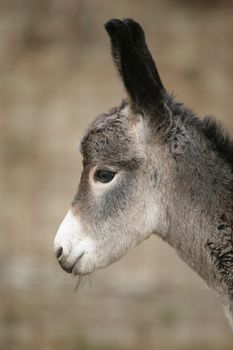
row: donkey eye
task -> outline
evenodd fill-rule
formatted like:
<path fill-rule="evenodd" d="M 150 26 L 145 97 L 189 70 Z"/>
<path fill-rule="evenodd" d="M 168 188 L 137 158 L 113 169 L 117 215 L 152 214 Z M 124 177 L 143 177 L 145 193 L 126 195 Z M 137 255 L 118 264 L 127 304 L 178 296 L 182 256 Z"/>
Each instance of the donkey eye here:
<path fill-rule="evenodd" d="M 114 178 L 115 174 L 114 172 L 106 170 L 97 170 L 94 175 L 94 180 L 97 182 L 106 183 L 110 182 Z"/>

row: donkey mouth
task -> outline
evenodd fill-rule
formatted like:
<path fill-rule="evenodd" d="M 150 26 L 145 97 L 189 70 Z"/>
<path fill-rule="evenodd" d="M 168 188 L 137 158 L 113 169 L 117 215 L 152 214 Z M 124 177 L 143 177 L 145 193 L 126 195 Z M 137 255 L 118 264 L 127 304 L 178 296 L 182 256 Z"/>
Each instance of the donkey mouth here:
<path fill-rule="evenodd" d="M 75 268 L 78 266 L 76 266 L 81 259 L 85 253 L 86 252 L 84 252 L 80 254 L 78 258 L 77 258 L 75 262 L 70 269 L 70 273 L 74 274 L 75 275 L 79 275 L 79 272 L 77 270 L 79 269 Z"/>
<path fill-rule="evenodd" d="M 65 265 L 62 259 L 60 260 L 58 260 L 60 265 L 64 271 L 66 271 L 68 273 L 73 273 L 74 275 L 78 275 L 77 269 L 76 268 L 76 264 L 80 261 L 83 256 L 85 252 L 83 252 L 83 254 L 82 252 L 71 266 L 67 266 L 66 263 Z"/>

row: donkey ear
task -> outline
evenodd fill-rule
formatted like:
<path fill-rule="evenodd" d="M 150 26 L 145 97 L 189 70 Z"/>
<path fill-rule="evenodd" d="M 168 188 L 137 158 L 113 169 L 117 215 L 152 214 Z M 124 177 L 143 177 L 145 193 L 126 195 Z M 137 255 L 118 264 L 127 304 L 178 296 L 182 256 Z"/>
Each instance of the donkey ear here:
<path fill-rule="evenodd" d="M 162 112 L 165 98 L 167 94 L 164 88 L 155 64 L 146 44 L 144 32 L 139 24 L 129 18 L 123 21 L 112 19 L 106 23 L 105 27 L 111 39 L 112 51 L 112 55 L 128 94 L 134 107 L 138 110 L 144 110 L 148 112 L 155 110 L 158 112 Z"/>

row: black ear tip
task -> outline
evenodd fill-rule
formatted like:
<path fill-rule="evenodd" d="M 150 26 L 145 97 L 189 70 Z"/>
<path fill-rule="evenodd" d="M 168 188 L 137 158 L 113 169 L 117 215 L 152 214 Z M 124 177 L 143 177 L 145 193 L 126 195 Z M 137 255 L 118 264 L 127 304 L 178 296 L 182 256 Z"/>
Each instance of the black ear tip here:
<path fill-rule="evenodd" d="M 124 18 L 123 21 L 126 25 L 137 24 L 139 23 L 135 22 L 132 18 Z"/>
<path fill-rule="evenodd" d="M 127 18 L 123 20 L 123 22 L 129 29 L 134 36 L 137 36 L 143 33 L 144 33 L 142 28 L 140 24 L 132 19 L 131 18 Z"/>
<path fill-rule="evenodd" d="M 122 23 L 119 19 L 112 19 L 110 20 L 104 24 L 104 26 L 106 30 L 109 34 L 110 35 L 114 33 L 119 25 L 119 24 L 123 24 Z"/>

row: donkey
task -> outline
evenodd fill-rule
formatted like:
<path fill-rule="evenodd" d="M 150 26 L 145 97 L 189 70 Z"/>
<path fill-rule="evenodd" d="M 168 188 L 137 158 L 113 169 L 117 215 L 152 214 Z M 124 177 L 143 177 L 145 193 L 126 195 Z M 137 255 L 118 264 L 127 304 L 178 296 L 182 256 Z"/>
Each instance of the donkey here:
<path fill-rule="evenodd" d="M 127 93 L 127 98 L 118 106 L 103 114 L 99 115 L 89 127 L 80 144 L 80 151 L 83 157 L 83 170 L 78 190 L 68 212 L 60 226 L 55 238 L 54 245 L 56 256 L 62 268 L 66 271 L 80 276 L 92 273 L 96 269 L 106 267 L 121 258 L 132 248 L 153 234 L 157 234 L 174 248 L 185 262 L 202 277 L 207 284 L 216 291 L 225 306 L 228 317 L 233 328 L 233 143 L 222 126 L 209 116 L 201 120 L 188 108 L 181 103 L 176 102 L 173 96 L 165 89 L 146 43 L 144 33 L 140 25 L 131 19 L 120 20 L 113 19 L 104 24 L 111 41 L 112 56 Z"/>

